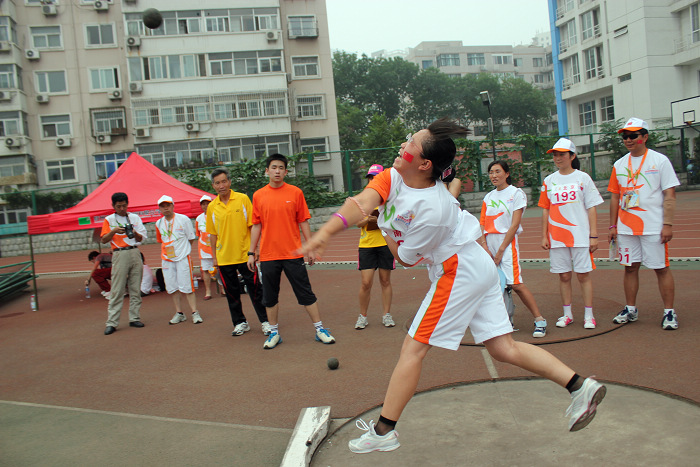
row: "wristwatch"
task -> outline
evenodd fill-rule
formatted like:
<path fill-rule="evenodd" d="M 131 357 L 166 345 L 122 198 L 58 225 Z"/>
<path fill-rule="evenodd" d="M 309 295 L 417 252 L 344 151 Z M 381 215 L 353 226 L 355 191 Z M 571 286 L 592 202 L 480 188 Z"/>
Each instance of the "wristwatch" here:
<path fill-rule="evenodd" d="M 254 256 L 255 254 L 255 252 L 250 251 L 246 254 L 249 256 Z"/>

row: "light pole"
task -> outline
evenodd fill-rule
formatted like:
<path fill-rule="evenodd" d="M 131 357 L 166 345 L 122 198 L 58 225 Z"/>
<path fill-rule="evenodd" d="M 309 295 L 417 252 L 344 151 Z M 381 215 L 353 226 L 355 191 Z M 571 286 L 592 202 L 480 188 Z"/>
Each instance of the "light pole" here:
<path fill-rule="evenodd" d="M 488 130 L 491 136 L 492 148 L 493 160 L 496 161 L 496 156 L 495 139 L 493 121 L 492 117 L 490 96 L 488 91 L 481 91 L 480 95 L 482 102 L 488 109 L 489 115 L 488 122 Z"/>

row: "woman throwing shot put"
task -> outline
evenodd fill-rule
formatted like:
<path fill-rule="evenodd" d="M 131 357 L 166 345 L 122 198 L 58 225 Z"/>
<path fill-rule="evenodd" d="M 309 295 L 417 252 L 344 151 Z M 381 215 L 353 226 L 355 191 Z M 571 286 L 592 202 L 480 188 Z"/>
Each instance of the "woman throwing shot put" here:
<path fill-rule="evenodd" d="M 415 392 L 419 380 L 423 359 L 433 345 L 456 351 L 468 326 L 475 340 L 484 345 L 494 359 L 510 363 L 549 379 L 570 390 L 572 401 L 566 413 L 570 415 L 569 430 L 575 431 L 585 427 L 591 420 L 606 391 L 605 387 L 591 378 L 582 378 L 552 355 L 538 347 L 515 341 L 511 338 L 512 329 L 506 311 L 495 265 L 491 257 L 477 242 L 481 234 L 477 219 L 459 207 L 458 201 L 446 190 L 440 178 L 455 157 L 456 147 L 450 135 L 467 135 L 468 129 L 442 118 L 411 136 L 402 145 L 393 167 L 376 176 L 360 194 L 346 202 L 300 251 L 307 253 L 314 249 L 319 256 L 323 253 L 332 235 L 356 223 L 376 207 L 380 206 L 379 226 L 386 235 L 387 244 L 398 262 L 408 267 L 427 263 L 431 286 L 413 321 L 402 347 L 399 360 L 390 380 L 379 421 L 368 425 L 359 419 L 356 424 L 368 432 L 348 443 L 352 452 L 390 451 L 400 447 L 395 426 L 403 410 Z"/>

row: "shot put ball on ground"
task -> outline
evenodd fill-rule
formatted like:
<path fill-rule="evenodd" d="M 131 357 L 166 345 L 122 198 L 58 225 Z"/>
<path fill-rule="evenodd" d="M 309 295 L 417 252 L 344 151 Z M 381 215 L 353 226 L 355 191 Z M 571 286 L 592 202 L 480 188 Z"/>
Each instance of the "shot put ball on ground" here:
<path fill-rule="evenodd" d="M 334 370 L 338 368 L 339 366 L 339 362 L 337 358 L 332 357 L 328 359 L 327 364 L 328 368 L 332 370 Z"/>

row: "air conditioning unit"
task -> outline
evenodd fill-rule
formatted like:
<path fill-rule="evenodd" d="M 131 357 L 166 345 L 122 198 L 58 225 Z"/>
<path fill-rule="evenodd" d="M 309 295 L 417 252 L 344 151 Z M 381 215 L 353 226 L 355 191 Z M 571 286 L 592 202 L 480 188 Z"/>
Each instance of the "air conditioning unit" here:
<path fill-rule="evenodd" d="M 101 134 L 99 135 L 97 135 L 96 140 L 98 143 L 103 144 L 110 144 L 112 141 L 111 135 Z"/>
<path fill-rule="evenodd" d="M 116 89 L 112 91 L 109 91 L 107 94 L 110 100 L 121 100 L 122 98 L 122 90 L 120 89 Z"/>
<path fill-rule="evenodd" d="M 10 92 L 8 91 L 0 91 L 0 101 L 8 101 L 12 99 L 12 96 Z"/>
<path fill-rule="evenodd" d="M 268 41 L 275 41 L 279 39 L 279 31 L 273 30 L 266 32 L 266 37 Z"/>
<path fill-rule="evenodd" d="M 138 36 L 131 35 L 127 37 L 126 42 L 127 46 L 132 48 L 136 48 L 140 47 L 141 43 L 141 38 Z"/>
<path fill-rule="evenodd" d="M 59 137 L 55 139 L 56 145 L 56 146 L 60 148 L 66 148 L 71 147 L 71 141 L 69 137 Z"/>
<path fill-rule="evenodd" d="M 40 54 L 39 50 L 35 49 L 26 49 L 25 52 L 25 57 L 29 60 L 39 60 L 40 58 Z"/>
<path fill-rule="evenodd" d="M 6 41 L 0 41 L 0 52 L 10 52 L 11 48 L 11 46 L 10 42 Z"/>
<path fill-rule="evenodd" d="M 139 138 L 146 138 L 150 137 L 150 128 L 137 128 L 135 131 L 135 136 Z"/>
<path fill-rule="evenodd" d="M 129 89 L 131 93 L 141 93 L 143 90 L 143 86 L 141 82 L 131 82 L 129 86 Z"/>
<path fill-rule="evenodd" d="M 7 137 L 5 140 L 5 145 L 9 148 L 19 148 L 22 146 L 24 138 L 20 136 L 14 136 L 12 137 Z"/>
<path fill-rule="evenodd" d="M 57 14 L 57 10 L 56 5 L 50 4 L 46 4 L 42 6 L 42 13 L 46 16 L 56 16 Z"/>
<path fill-rule="evenodd" d="M 37 94 L 35 97 L 37 103 L 42 103 L 44 104 L 49 102 L 50 98 L 48 94 Z"/>
<path fill-rule="evenodd" d="M 186 131 L 189 132 L 198 132 L 200 131 L 200 127 L 199 123 L 187 123 L 185 126 Z"/>
<path fill-rule="evenodd" d="M 94 2 L 94 6 L 95 10 L 100 11 L 106 11 L 109 9 L 109 5 L 106 1 L 98 0 Z"/>

